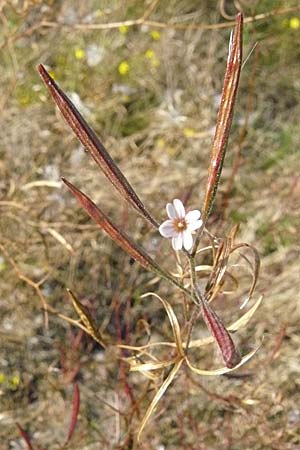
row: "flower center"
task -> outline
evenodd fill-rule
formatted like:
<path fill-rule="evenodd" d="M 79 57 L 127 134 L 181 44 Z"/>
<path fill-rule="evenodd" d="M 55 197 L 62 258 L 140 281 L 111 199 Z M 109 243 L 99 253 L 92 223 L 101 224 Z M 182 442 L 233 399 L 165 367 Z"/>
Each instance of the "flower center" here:
<path fill-rule="evenodd" d="M 187 229 L 187 225 L 185 221 L 185 219 L 175 219 L 174 222 L 174 226 L 175 230 L 179 233 L 182 232 Z"/>

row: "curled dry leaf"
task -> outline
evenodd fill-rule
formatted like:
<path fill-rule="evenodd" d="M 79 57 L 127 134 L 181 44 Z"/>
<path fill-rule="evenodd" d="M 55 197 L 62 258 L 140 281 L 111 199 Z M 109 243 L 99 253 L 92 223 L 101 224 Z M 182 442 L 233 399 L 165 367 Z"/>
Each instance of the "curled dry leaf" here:
<path fill-rule="evenodd" d="M 166 311 L 172 328 L 174 339 L 176 345 L 177 351 L 179 356 L 184 356 L 184 351 L 182 343 L 181 334 L 179 323 L 174 311 L 170 304 L 165 300 L 155 293 L 151 292 L 145 294 L 141 296 L 141 298 L 145 298 L 149 296 L 152 296 L 158 299 L 163 305 Z"/>
<path fill-rule="evenodd" d="M 251 265 L 251 264 L 245 256 L 244 257 L 249 264 L 252 270 L 252 282 L 247 298 L 245 299 L 241 308 L 245 306 L 251 297 L 255 289 L 257 282 L 259 274 L 260 268 L 260 257 L 258 251 L 252 245 L 245 243 L 241 243 L 232 248 L 231 253 L 232 253 L 237 250 L 244 247 L 248 249 L 252 252 L 254 260 L 254 265 Z"/>
<path fill-rule="evenodd" d="M 193 366 L 190 362 L 188 358 L 184 359 L 191 370 L 199 375 L 208 376 L 213 376 L 222 375 L 233 371 L 239 368 L 252 358 L 257 352 L 261 346 L 261 343 L 259 346 L 249 353 L 243 357 L 237 365 L 231 368 L 227 367 L 222 368 L 213 370 L 205 370 L 199 369 Z"/>
<path fill-rule="evenodd" d="M 260 296 L 253 306 L 244 314 L 239 319 L 228 326 L 227 329 L 228 331 L 233 333 L 245 326 L 246 326 L 251 319 L 262 302 L 264 296 Z M 140 346 L 135 346 L 120 344 L 119 347 L 130 350 L 140 352 L 155 347 L 163 346 L 172 347 L 176 347 L 176 343 L 170 342 L 158 341 L 160 342 L 151 342 L 147 344 Z M 191 340 L 189 344 L 189 348 L 196 348 L 207 345 L 211 344 L 216 340 L 211 336 L 199 339 Z M 186 342 L 182 342 L 183 348 L 186 348 Z"/>
<path fill-rule="evenodd" d="M 229 236 L 222 240 L 217 248 L 215 256 L 213 260 L 213 266 L 210 272 L 209 280 L 207 282 L 205 295 L 209 302 L 211 302 L 221 290 L 224 282 L 225 275 L 229 276 L 237 286 L 238 283 L 228 270 L 229 263 L 229 259 L 237 250 L 245 249 L 252 252 L 253 262 L 252 262 L 243 254 L 240 255 L 247 263 L 251 270 L 252 282 L 247 296 L 243 303 L 241 308 L 244 307 L 251 298 L 257 283 L 260 267 L 260 258 L 256 249 L 252 246 L 246 243 L 234 244 L 235 233 L 231 232 Z"/>

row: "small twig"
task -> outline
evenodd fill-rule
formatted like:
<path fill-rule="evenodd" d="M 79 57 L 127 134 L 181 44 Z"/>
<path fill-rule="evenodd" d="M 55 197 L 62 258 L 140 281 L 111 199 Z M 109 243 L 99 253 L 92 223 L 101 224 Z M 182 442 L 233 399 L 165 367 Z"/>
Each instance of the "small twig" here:
<path fill-rule="evenodd" d="M 23 281 L 34 289 L 38 297 L 42 303 L 43 308 L 44 312 L 44 319 L 45 327 L 48 328 L 49 324 L 48 311 L 54 312 L 55 310 L 47 305 L 47 303 L 41 291 L 40 287 L 46 280 L 50 276 L 48 274 L 42 278 L 39 282 L 35 282 L 31 279 L 22 273 L 21 271 L 4 246 L 0 243 L 0 248 L 6 258 L 12 266 L 18 277 L 22 281 Z"/>
<path fill-rule="evenodd" d="M 153 1 L 145 12 L 141 19 L 141 20 L 145 21 L 146 20 L 150 17 L 152 13 L 155 9 L 157 5 L 159 2 L 159 0 L 153 0 Z"/>
<path fill-rule="evenodd" d="M 150 27 L 154 27 L 164 29 L 173 29 L 184 30 L 188 29 L 203 30 L 214 30 L 232 28 L 235 24 L 235 20 L 220 23 L 210 24 L 197 24 L 193 23 L 185 24 L 175 22 L 170 20 L 169 23 L 150 20 L 144 20 L 142 16 L 141 18 L 123 21 L 106 23 L 92 24 L 81 23 L 73 24 L 62 23 L 47 21 L 43 21 L 40 23 L 40 27 L 51 28 L 61 27 L 62 28 L 67 28 L 85 31 L 92 30 L 101 30 L 116 29 L 122 26 L 130 27 L 135 26 L 146 25 Z M 246 25 L 252 23 L 259 21 L 266 20 L 271 17 L 276 16 L 283 15 L 298 11 L 300 10 L 300 6 L 292 6 L 294 7 L 276 8 L 270 11 L 247 17 L 243 20 Z"/>

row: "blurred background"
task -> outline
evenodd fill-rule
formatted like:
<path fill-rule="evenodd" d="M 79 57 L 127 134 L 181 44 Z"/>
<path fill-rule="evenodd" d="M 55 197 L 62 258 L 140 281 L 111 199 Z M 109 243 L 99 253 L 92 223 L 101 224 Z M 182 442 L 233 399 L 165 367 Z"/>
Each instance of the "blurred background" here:
<path fill-rule="evenodd" d="M 9 1 L 0 3 L 1 92 L 0 111 L 0 449 L 29 449 L 16 425 L 17 421 L 30 437 L 33 448 L 59 449 L 66 439 L 71 413 L 74 381 L 79 384 L 81 400 L 77 427 L 69 449 L 192 449 L 197 450 L 300 449 L 299 276 L 300 182 L 299 178 L 300 110 L 300 9 L 298 1 L 270 0 L 209 1 L 205 0 L 107 0 Z M 101 330 L 115 341 L 133 344 L 144 342 L 148 327 L 153 337 L 168 340 L 172 333 L 159 303 L 139 296 L 153 288 L 172 302 L 172 290 L 139 267 L 91 222 L 59 180 L 62 175 L 86 192 L 115 221 L 171 272 L 176 262 L 169 243 L 159 237 L 119 197 L 73 135 L 57 111 L 35 68 L 42 63 L 80 110 L 155 217 L 165 221 L 165 204 L 174 198 L 182 198 L 190 208 L 202 208 L 211 145 L 227 58 L 229 38 L 236 12 L 244 12 L 244 64 L 223 173 L 209 228 L 217 236 L 225 236 L 235 224 L 241 224 L 237 240 L 256 246 L 263 261 L 255 298 L 264 293 L 264 303 L 237 339 L 243 351 L 253 348 L 264 338 L 261 350 L 235 377 L 200 378 L 183 369 L 149 421 L 140 444 L 132 444 L 132 436 L 155 392 L 143 375 L 131 374 L 114 346 L 105 351 L 80 330 L 55 314 L 44 315 L 45 302 L 58 312 L 78 320 L 65 291 L 71 287 L 95 319 Z M 227 324 L 240 315 L 237 297 L 217 305 Z M 211 347 L 199 353 L 199 366 L 206 368 L 222 365 L 217 349 Z"/>

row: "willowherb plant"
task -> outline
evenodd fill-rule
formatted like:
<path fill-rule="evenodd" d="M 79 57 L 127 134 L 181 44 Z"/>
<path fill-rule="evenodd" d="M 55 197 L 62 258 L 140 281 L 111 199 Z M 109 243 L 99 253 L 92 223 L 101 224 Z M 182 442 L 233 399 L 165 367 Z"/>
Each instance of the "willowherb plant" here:
<path fill-rule="evenodd" d="M 38 70 L 57 106 L 77 137 L 121 196 L 158 232 L 165 238 L 171 239 L 173 249 L 177 252 L 183 251 L 189 268 L 183 282 L 181 277 L 170 273 L 150 257 L 148 253 L 107 217 L 105 213 L 86 195 L 63 177 L 63 181 L 87 213 L 112 240 L 145 268 L 177 288 L 188 304 L 188 317 L 177 317 L 171 304 L 156 293 L 145 293 L 142 297 L 152 296 L 160 301 L 164 308 L 171 325 L 174 342 L 151 342 L 142 346 L 118 344 L 119 348 L 128 349 L 133 355 L 124 359 L 130 364 L 130 370 L 142 372 L 149 378 L 157 379 L 156 374 L 168 369 L 168 374 L 157 391 L 140 425 L 138 432 L 139 437 L 146 423 L 160 399 L 174 379 L 182 364 L 186 364 L 194 373 L 206 376 L 221 375 L 236 369 L 242 365 L 254 355 L 257 349 L 242 357 L 236 347 L 230 334 L 247 324 L 262 301 L 262 297 L 239 319 L 226 328 L 222 320 L 213 309 L 212 302 L 221 290 L 228 270 L 230 256 L 235 252 L 245 248 L 252 250 L 253 263 L 248 257 L 244 257 L 250 269 L 253 280 L 247 297 L 242 306 L 246 304 L 252 295 L 256 285 L 260 264 L 258 254 L 254 248 L 245 243 L 235 244 L 237 228 L 234 228 L 228 236 L 222 239 L 213 237 L 208 231 L 206 225 L 216 194 L 224 160 L 242 64 L 242 36 L 243 16 L 237 14 L 235 32 L 230 39 L 229 52 L 215 134 L 212 146 L 207 183 L 202 211 L 194 210 L 186 213 L 184 205 L 178 198 L 166 206 L 168 219 L 160 225 L 143 203 L 93 131 L 66 95 L 57 85 L 42 65 L 38 65 Z M 218 344 L 226 367 L 214 370 L 199 369 L 191 363 L 188 352 L 189 349 L 208 345 L 214 342 Z M 101 345 L 112 345 L 101 335 L 88 312 L 72 292 L 68 291 L 74 307 L 80 318 L 82 328 Z M 197 258 L 205 251 L 211 251 L 212 261 L 205 289 L 200 289 L 197 273 L 201 268 L 197 263 Z M 201 315 L 212 336 L 194 341 L 192 335 L 193 328 Z M 167 346 L 173 349 L 169 359 L 160 359 L 152 353 Z M 205 234 L 210 238 L 211 246 L 200 249 L 201 239 Z"/>

